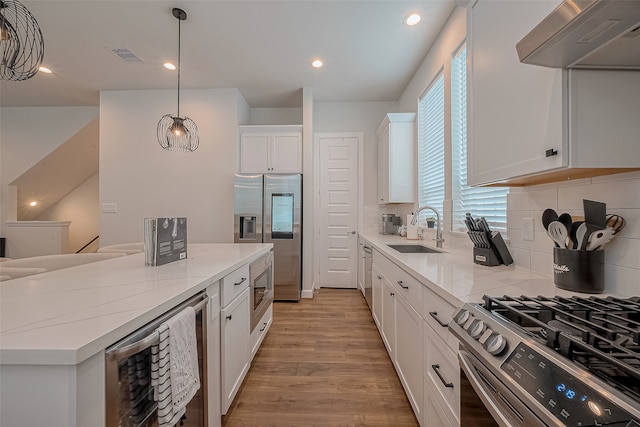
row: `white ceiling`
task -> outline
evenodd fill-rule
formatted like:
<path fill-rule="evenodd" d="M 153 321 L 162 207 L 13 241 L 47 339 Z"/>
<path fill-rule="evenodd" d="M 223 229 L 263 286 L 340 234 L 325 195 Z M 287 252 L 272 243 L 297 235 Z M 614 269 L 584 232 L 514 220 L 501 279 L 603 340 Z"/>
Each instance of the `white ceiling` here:
<path fill-rule="evenodd" d="M 289 0 L 285 1 L 215 0 L 176 1 L 144 0 L 43 0 L 39 1 L 21 0 L 40 24 L 45 42 L 45 65 L 55 71 L 50 75 L 40 73 L 24 82 L 0 82 L 1 106 L 98 106 L 100 90 L 161 89 L 176 89 L 177 75 L 161 67 L 165 61 L 177 61 L 178 20 L 171 15 L 172 7 L 180 7 L 188 13 L 188 19 L 182 22 L 182 55 L 181 88 L 238 88 L 252 107 L 300 107 L 299 88 L 311 87 L 316 101 L 396 101 L 421 62 L 455 6 L 467 1 L 445 0 L 412 1 L 408 0 Z M 105 48 L 129 48 L 143 63 L 127 63 Z M 423 16 L 423 22 L 415 27 L 404 26 L 403 19 L 410 11 L 419 11 Z M 316 57 L 322 57 L 326 66 L 318 71 L 309 64 Z"/>

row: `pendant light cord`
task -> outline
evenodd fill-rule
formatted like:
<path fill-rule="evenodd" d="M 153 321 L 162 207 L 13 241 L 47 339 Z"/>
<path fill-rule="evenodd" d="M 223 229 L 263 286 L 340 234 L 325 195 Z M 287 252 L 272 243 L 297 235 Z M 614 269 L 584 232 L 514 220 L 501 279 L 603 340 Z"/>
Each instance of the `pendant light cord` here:
<path fill-rule="evenodd" d="M 177 116 L 180 117 L 180 81 L 181 59 L 181 19 L 178 19 L 179 26 L 178 33 L 178 70 L 177 77 L 178 75 L 177 90 L 177 101 L 178 105 L 177 112 Z"/>

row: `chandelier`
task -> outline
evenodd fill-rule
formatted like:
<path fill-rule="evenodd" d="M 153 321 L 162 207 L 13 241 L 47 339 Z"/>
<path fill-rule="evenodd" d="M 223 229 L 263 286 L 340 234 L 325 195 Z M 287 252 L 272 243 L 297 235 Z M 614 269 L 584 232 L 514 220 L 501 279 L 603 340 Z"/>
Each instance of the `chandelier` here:
<path fill-rule="evenodd" d="M 177 8 L 173 8 L 172 13 L 174 17 L 178 19 L 178 60 L 177 73 L 178 77 L 177 90 L 177 113 L 175 116 L 170 114 L 164 115 L 160 120 L 157 127 L 157 133 L 158 141 L 161 147 L 169 151 L 186 152 L 191 152 L 196 150 L 199 145 L 199 139 L 197 126 L 194 121 L 185 116 L 180 116 L 180 73 L 181 43 L 180 22 L 187 19 L 187 14 L 181 9 Z"/>
<path fill-rule="evenodd" d="M 44 56 L 44 44 L 41 30 L 37 22 L 24 5 L 14 0 L 0 0 L 0 49 L 2 53 L 0 64 L 0 80 L 19 81 L 26 80 L 34 76 L 38 71 Z"/>

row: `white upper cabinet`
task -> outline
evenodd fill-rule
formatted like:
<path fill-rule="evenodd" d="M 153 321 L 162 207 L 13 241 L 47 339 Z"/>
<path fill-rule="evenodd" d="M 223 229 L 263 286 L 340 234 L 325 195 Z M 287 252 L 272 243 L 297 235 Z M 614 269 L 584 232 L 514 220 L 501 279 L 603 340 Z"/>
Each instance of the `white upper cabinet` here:
<path fill-rule="evenodd" d="M 302 126 L 240 126 L 240 173 L 302 173 Z"/>
<path fill-rule="evenodd" d="M 416 148 L 415 113 L 389 113 L 385 117 L 377 132 L 378 148 L 378 204 L 397 203 L 414 203 L 416 198 Z"/>
<path fill-rule="evenodd" d="M 468 119 L 468 183 L 474 185 L 503 182 L 509 185 L 524 185 L 608 174 L 639 167 L 640 147 L 636 137 L 640 132 L 640 121 L 633 112 L 640 95 L 640 72 L 628 71 L 572 70 L 554 69 L 520 63 L 514 46 L 561 2 L 526 0 L 515 2 L 478 0 L 468 11 L 467 27 L 469 64 Z"/>

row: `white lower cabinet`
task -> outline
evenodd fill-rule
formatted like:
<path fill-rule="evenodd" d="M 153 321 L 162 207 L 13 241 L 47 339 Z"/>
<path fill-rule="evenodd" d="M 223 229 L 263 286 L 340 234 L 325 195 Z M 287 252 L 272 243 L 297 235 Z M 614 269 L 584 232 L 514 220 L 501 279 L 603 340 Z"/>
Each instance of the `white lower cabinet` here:
<path fill-rule="evenodd" d="M 395 359 L 395 312 L 396 308 L 395 303 L 395 296 L 396 292 L 394 288 L 384 275 L 382 275 L 382 311 L 381 328 L 380 330 L 382 338 L 391 359 L 393 362 Z"/>
<path fill-rule="evenodd" d="M 383 278 L 381 272 L 375 264 L 372 267 L 372 316 L 377 327 L 381 330 L 382 308 L 382 298 L 383 286 L 382 282 Z"/>
<path fill-rule="evenodd" d="M 437 393 L 434 392 L 431 381 L 426 377 L 424 380 L 424 419 L 422 425 L 424 427 L 459 427 L 459 422 L 453 421 L 447 416 L 447 412 L 443 408 L 439 401 Z"/>
<path fill-rule="evenodd" d="M 396 304 L 395 308 L 396 320 L 396 341 L 395 356 L 394 360 L 397 371 L 416 416 L 418 420 L 422 419 L 423 406 L 422 359 L 423 353 L 420 345 L 415 345 L 420 342 L 423 320 L 405 298 L 401 296 L 396 296 L 395 300 Z"/>
<path fill-rule="evenodd" d="M 444 412 L 444 416 L 453 421 L 459 424 L 460 414 L 460 370 L 456 355 L 425 321 L 423 327 L 424 365 L 423 370 L 425 379 L 430 383 L 432 396 L 430 397 L 437 399 L 441 402 L 440 407 Z"/>
<path fill-rule="evenodd" d="M 271 304 L 268 309 L 265 313 L 262 318 L 251 333 L 250 337 L 251 345 L 251 349 L 250 362 L 252 361 L 256 354 L 268 331 L 272 323 L 273 319 L 273 304 Z"/>
<path fill-rule="evenodd" d="M 250 291 L 247 286 L 240 294 L 221 310 L 221 353 L 222 415 L 226 414 L 250 366 L 250 350 L 249 346 L 250 330 L 250 303 L 249 299 Z"/>
<path fill-rule="evenodd" d="M 207 287 L 207 294 L 209 298 L 207 330 L 206 334 L 207 352 L 207 377 L 208 427 L 221 427 L 221 365 L 221 345 L 220 336 L 221 332 L 220 325 L 220 282 L 216 281 L 215 283 Z"/>
<path fill-rule="evenodd" d="M 447 324 L 451 319 L 454 307 L 424 284 L 378 251 L 373 252 L 373 316 L 385 345 L 419 423 L 424 427 L 459 426 L 460 400 L 459 386 L 460 376 L 456 353 L 457 349 L 457 341 L 448 332 Z"/>

